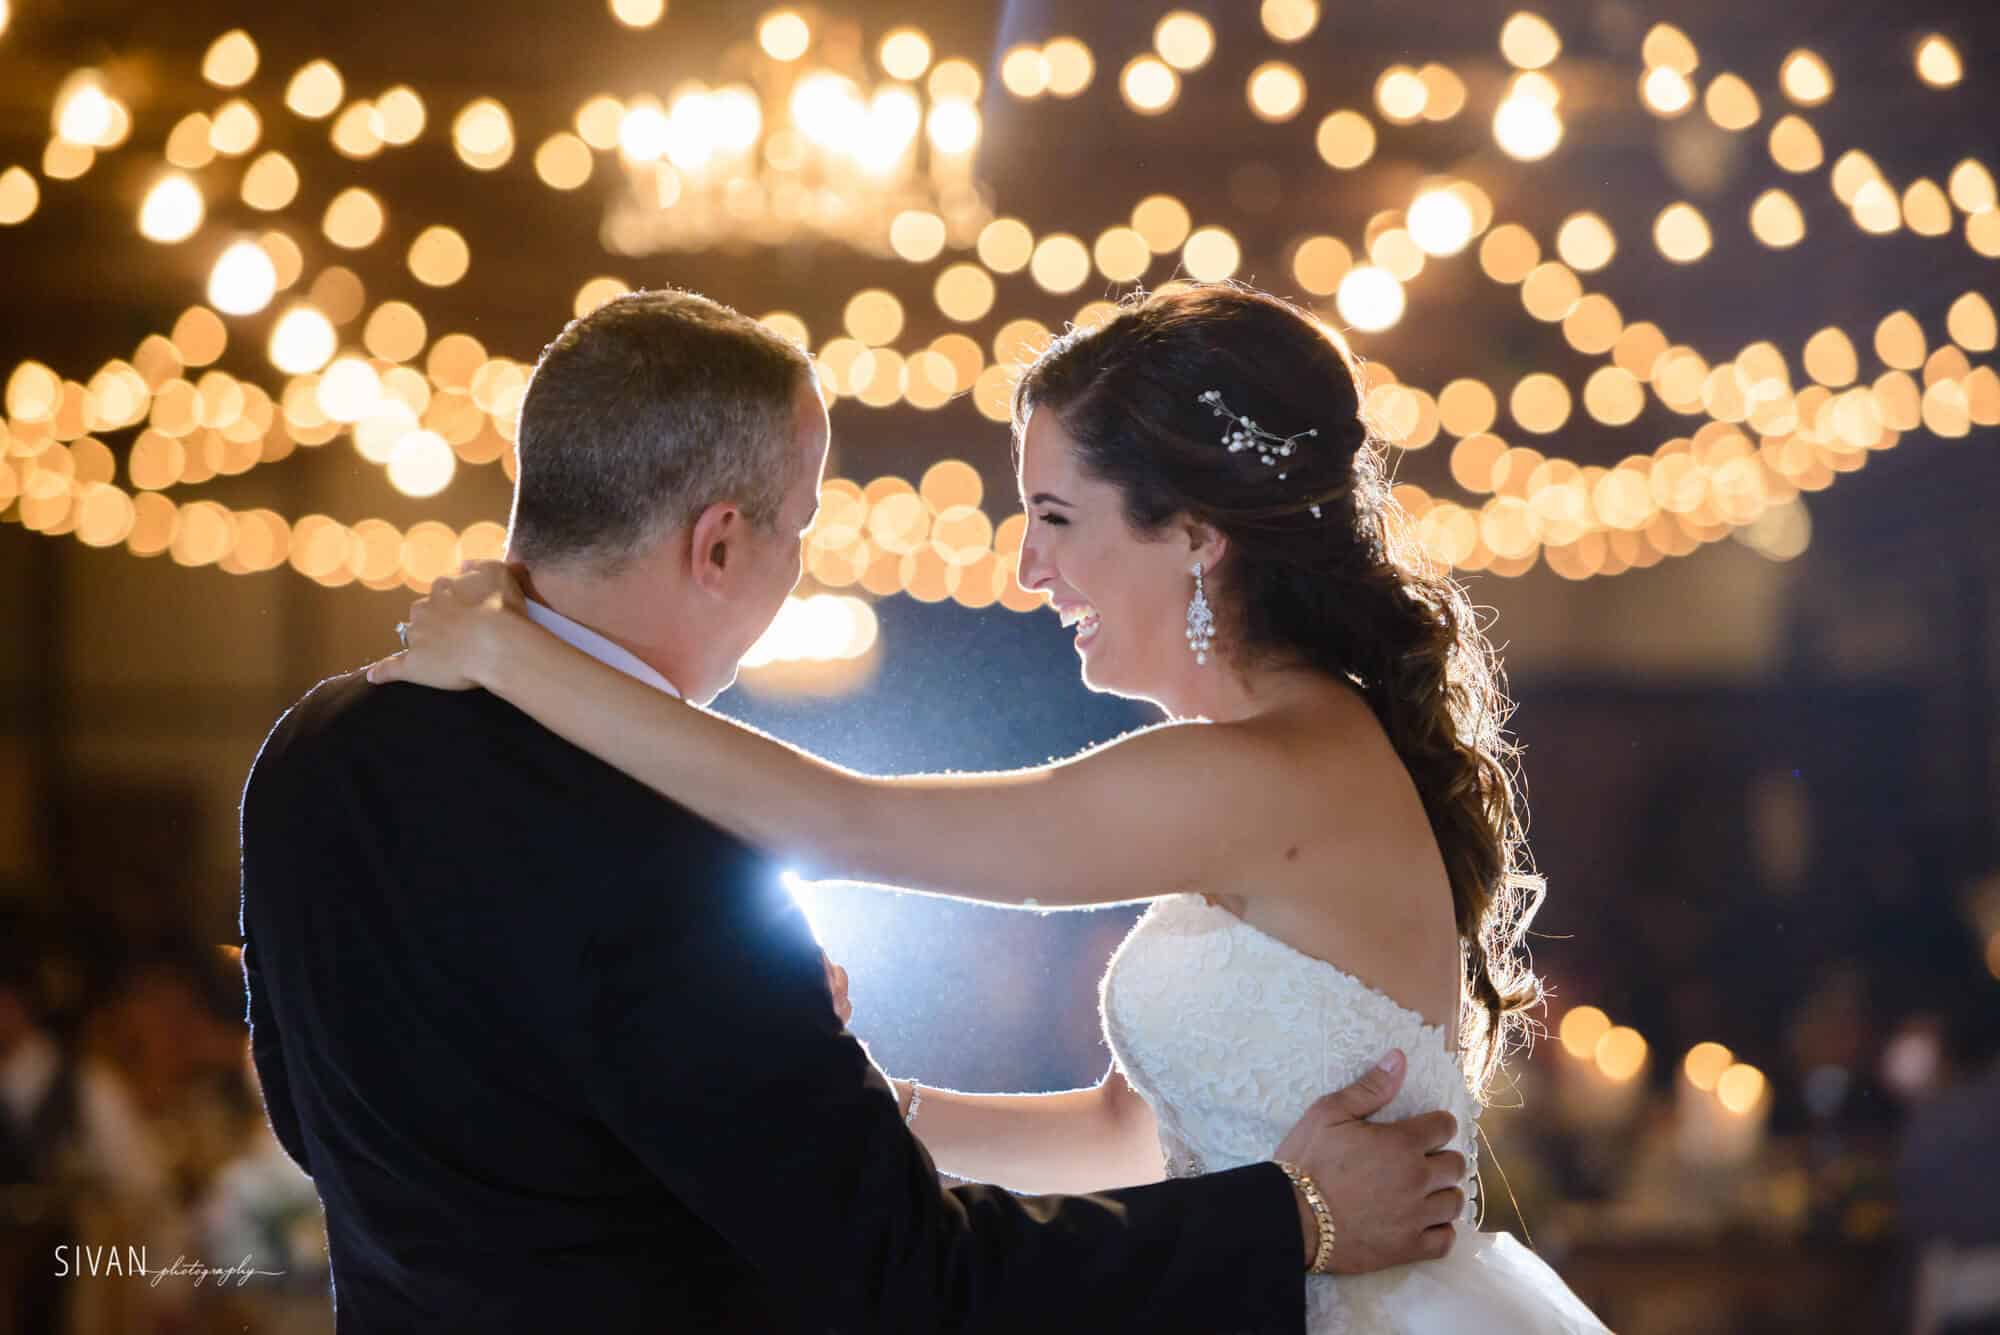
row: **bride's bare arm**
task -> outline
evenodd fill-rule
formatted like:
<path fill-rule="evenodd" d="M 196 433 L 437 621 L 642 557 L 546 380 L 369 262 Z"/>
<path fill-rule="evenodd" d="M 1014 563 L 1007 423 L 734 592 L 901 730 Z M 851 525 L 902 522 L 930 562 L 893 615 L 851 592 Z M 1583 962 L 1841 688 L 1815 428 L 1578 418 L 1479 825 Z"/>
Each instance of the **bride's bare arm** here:
<path fill-rule="evenodd" d="M 1205 887 L 1269 843 L 1274 810 L 1287 800 L 1272 745 L 1240 728 L 1181 724 L 1155 726 L 1057 764 L 1012 772 L 884 778 L 856 774 L 701 709 L 676 701 L 579 651 L 520 615 L 436 599 L 412 614 L 426 629 L 413 654 L 377 665 L 380 675 L 449 684 L 467 680 L 501 696 L 572 742 L 748 842 L 797 860 L 813 877 L 878 883 L 997 903 L 1073 906 L 1128 901 Z"/>
<path fill-rule="evenodd" d="M 1030 1194 L 1083 1194 L 1162 1180 L 1163 1164 L 1153 1111 L 1115 1070 L 1095 1087 L 1050 1094 L 972 1094 L 924 1086 L 911 1127 L 942 1172 L 960 1179 L 993 1183 Z M 901 1108 L 909 1109 L 913 1081 L 894 1080 Z"/>

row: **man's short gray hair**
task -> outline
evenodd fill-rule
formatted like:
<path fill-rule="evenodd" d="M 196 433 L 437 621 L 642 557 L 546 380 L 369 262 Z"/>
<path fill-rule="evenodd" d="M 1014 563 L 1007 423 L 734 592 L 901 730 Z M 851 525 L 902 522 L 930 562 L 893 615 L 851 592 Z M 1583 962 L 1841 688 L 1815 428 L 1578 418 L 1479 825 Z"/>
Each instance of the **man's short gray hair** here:
<path fill-rule="evenodd" d="M 812 375 L 805 351 L 735 310 L 691 292 L 667 290 L 630 293 L 572 322 L 542 351 L 522 407 L 517 444 L 518 472 L 510 537 L 512 556 L 530 564 L 582 564 L 604 574 L 615 573 L 652 542 L 719 501 L 735 502 L 761 528 L 773 525 L 797 466 L 793 448 L 797 391 Z"/>

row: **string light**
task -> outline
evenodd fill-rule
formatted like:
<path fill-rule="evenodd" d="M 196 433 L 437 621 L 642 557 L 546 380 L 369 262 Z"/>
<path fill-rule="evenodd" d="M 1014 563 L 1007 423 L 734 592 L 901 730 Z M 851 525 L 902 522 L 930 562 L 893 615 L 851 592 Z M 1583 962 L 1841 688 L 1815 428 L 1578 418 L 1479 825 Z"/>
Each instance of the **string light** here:
<path fill-rule="evenodd" d="M 1555 569 L 1559 560 L 1570 564 L 1557 572 L 1570 576 L 1581 568 L 1597 574 L 1646 560 L 1645 552 L 1677 554 L 1681 541 L 1663 529 L 1650 549 L 1583 532 L 1573 533 L 1563 525 L 1573 528 L 1580 521 L 1566 517 L 1568 501 L 1557 500 L 1581 494 L 1568 489 L 1582 484 L 1590 470 L 1577 470 L 1559 460 L 1545 460 L 1530 450 L 1505 450 L 1493 467 L 1497 488 L 1493 506 L 1481 511 L 1474 523 L 1475 543 L 1484 542 L 1490 550 L 1484 557 L 1475 545 L 1466 555 L 1500 573 L 1518 573 L 1521 562 L 1533 563 L 1535 547 L 1549 542 L 1548 560 Z M 1511 244 L 1500 228 L 1490 233 L 1481 248 L 1481 266 L 1499 281 L 1523 281 L 1524 299 L 1531 309 L 1557 319 L 1559 311 L 1566 335 L 1578 349 L 1603 349 L 1608 339 L 1622 350 L 1625 345 L 1615 307 L 1597 297 L 1593 303 L 1572 286 L 1576 282 L 1571 269 L 1588 269 L 1590 250 L 1585 246 L 1587 228 L 1567 239 L 1559 231 L 1557 249 L 1569 267 L 1540 264 L 1531 237 L 1525 237 L 1529 251 L 1524 265 L 1519 243 Z M 993 415 L 989 406 L 995 398 L 1005 398 L 994 392 L 1010 374 L 1006 366 L 984 366 L 978 345 L 961 338 L 974 354 L 971 369 L 961 374 L 960 362 L 936 348 L 903 354 L 885 345 L 860 349 L 850 369 L 855 371 L 855 393 L 863 402 L 885 405 L 900 400 L 924 407 L 949 386 L 970 378 L 982 411 Z M 1897 196 L 1865 159 L 1844 158 L 1842 168 L 1836 168 L 1836 191 L 1846 189 L 1850 206 L 1864 227 L 1878 227 L 1885 199 L 1899 225 L 1925 235 L 1938 235 L 1937 212 L 1958 203 L 1968 215 L 1968 239 L 1974 240 L 1976 249 L 1985 233 L 1977 229 L 1990 204 L 1984 208 L 1964 208 L 1960 195 L 1977 200 L 1983 171 L 1976 162 L 1953 173 L 1949 197 L 1935 183 L 1920 180 Z M 1398 216 L 1397 224 L 1370 228 L 1369 258 L 1374 262 L 1366 267 L 1384 275 L 1393 282 L 1399 273 L 1411 278 L 1422 265 L 1422 254 L 1430 249 L 1423 240 L 1461 230 L 1460 215 L 1475 218 L 1470 234 L 1484 232 L 1490 219 L 1490 202 L 1484 216 L 1477 216 L 1478 196 L 1461 192 L 1414 200 L 1408 217 Z M 1896 395 L 1898 422 L 1921 417 L 1923 424 L 1943 435 L 1960 434 L 1987 409 L 1974 406 L 1986 403 L 1989 393 L 1967 365 L 1941 363 L 1934 357 L 1925 365 L 1925 388 L 1919 393 L 1913 385 L 1905 390 L 1890 382 L 1877 387 L 1867 404 L 1883 395 Z M 1142 228 L 1140 212 L 1135 210 L 1132 228 L 1121 233 L 1115 228 L 1100 235 L 1099 244 L 1085 252 L 1109 276 L 1130 271 L 1144 256 L 1135 257 L 1135 241 L 1149 252 L 1164 253 L 1178 245 L 1193 245 L 1198 235 L 1205 246 L 1218 234 L 1227 237 L 1219 228 L 1195 230 L 1187 218 L 1184 207 L 1166 196 L 1152 206 Z M 1659 373 L 1658 386 L 1663 399 L 1678 410 L 1733 415 L 1731 420 L 1743 420 L 1742 414 L 1758 411 L 1733 386 L 1728 365 L 1711 368 L 1686 351 L 1654 360 L 1669 368 Z M 1436 420 L 1428 426 L 1431 432 L 1446 424 L 1445 401 L 1431 401 L 1414 387 L 1378 384 L 1366 395 L 1370 416 L 1379 417 L 1390 434 L 1402 438 L 1409 448 L 1421 448 L 1429 437 L 1424 434 L 1426 411 Z M 1601 369 L 1584 389 L 1585 405 L 1596 420 L 1612 421 L 1628 409 L 1641 377 L 1621 364 Z M 1295 269 L 1315 274 L 1323 286 L 1328 273 L 1338 270 L 1338 282 L 1350 277 L 1351 254 L 1334 238 L 1320 238 L 1325 244 L 1315 246 L 1301 245 L 1294 253 Z M 1817 138 L 1811 138 L 1810 128 L 1788 116 L 1772 132 L 1772 157 L 1789 170 L 1790 164 L 1817 153 Z M 1874 442 L 1884 439 L 1883 428 L 1873 427 L 1873 435 L 1858 425 L 1867 416 L 1863 400 L 1844 396 L 1871 393 L 1867 386 L 1842 391 L 1843 397 L 1819 409 L 1822 415 L 1831 409 L 1841 439 L 1864 437 Z M 1730 531 L 1730 523 L 1717 521 L 1732 512 L 1718 508 L 1712 515 L 1700 508 L 1706 501 L 1671 512 L 1697 544 Z M 1438 89 L 1450 89 L 1449 70 L 1428 66 L 1415 72 L 1416 82 L 1423 85 L 1421 99 L 1413 93 L 1397 104 L 1399 115 L 1415 105 L 1424 116 L 1435 110 Z M 1897 321 L 1894 316 L 1877 328 L 1877 350 L 1886 362 L 1910 363 L 1908 321 Z M 1733 88 L 1724 74 L 1709 82 L 1709 94 L 1703 99 L 1713 120 L 1724 128 L 1735 128 L 1731 122 L 1744 120 L 1741 107 L 1732 109 Z M 1684 76 L 1695 67 L 1691 43 L 1684 54 L 1673 49 L 1672 34 L 1663 37 L 1658 29 L 1648 35 L 1647 56 L 1661 60 L 1659 66 Z M 1538 103 L 1552 111 L 1558 96 L 1554 84 L 1541 77 L 1517 79 L 1507 102 Z M 124 388 L 127 382 L 117 375 L 103 376 L 104 388 L 91 396 L 103 398 L 104 412 L 114 415 L 119 411 L 114 405 L 131 401 Z M 1773 515 L 1786 516 L 1791 499 L 1779 499 L 1754 515 L 1748 507 L 1737 512 L 1744 516 L 1737 533 L 1749 542 L 1753 525 Z M 923 586 L 924 596 L 940 596 L 942 576 L 934 576 L 928 558 L 919 559 L 907 573 Z M 275 278 L 284 278 L 278 257 L 287 243 L 278 232 L 269 235 L 256 248 L 271 262 Z M 1955 338 L 1963 325 L 1967 338 L 1976 344 L 1978 339 L 1977 309 L 1968 306 L 1963 317 L 1955 305 L 1951 322 Z M 1538 411 L 1537 400 L 1548 397 L 1541 393 L 1529 394 L 1519 385 L 1515 397 L 1521 400 L 1525 413 L 1536 420 L 1547 420 L 1550 414 L 1544 404 Z M 117 529 L 116 522 L 106 527 L 101 517 L 121 512 L 115 500 L 99 499 L 92 531 L 103 532 Z M 1844 472 L 1858 464 L 1833 455 L 1832 463 L 1812 462 L 1801 475 L 1801 485 L 1815 481 L 1811 468 L 1831 468 Z M 920 239 L 907 243 L 917 254 L 914 264 L 937 257 L 927 230 Z M 243 134 L 228 132 L 228 126 L 243 119 L 232 114 L 220 141 L 237 151 L 247 150 Z M 1804 74 L 1793 74 L 1788 61 L 1787 95 L 1795 95 L 1798 91 L 1790 86 L 1802 79 L 1810 85 L 1811 69 L 1808 65 Z M 354 104 L 345 115 L 354 115 L 359 122 L 357 107 L 368 113 L 370 124 L 381 117 L 379 108 Z M 1785 136 L 1785 154 L 1780 156 L 1781 129 L 1795 122 L 1808 138 L 1802 141 L 1794 130 Z M 1447 511 L 1439 526 L 1462 536 L 1464 529 Z M 1180 236 L 1163 243 L 1161 238 L 1175 230 L 1172 212 L 1178 208 Z M 1621 485 L 1598 488 L 1605 498 L 1616 500 Z M 1066 245 L 1046 250 L 1047 253 L 1076 258 Z M 1769 229 L 1758 226 L 1753 208 L 1753 228 L 1767 244 L 1773 244 L 1765 234 Z M 1706 251 L 1706 222 L 1696 213 L 1695 220 L 1701 225 L 1702 251 Z M 207 138 L 213 151 L 217 136 L 213 122 L 208 127 Z M 1450 214 L 1450 226 L 1445 233 L 1436 230 L 1440 219 Z M 1372 149 L 1372 127 L 1357 117 Z M 1704 474 L 1670 470 L 1677 478 L 1691 479 Z M 1727 468 L 1715 473 L 1720 488 L 1729 475 Z M 1811 154 L 1796 152 L 1797 142 L 1809 143 Z M 592 142 L 583 135 L 571 137 L 571 145 Z M 283 286 L 296 278 L 296 258 L 291 261 L 292 279 L 285 279 Z M 1441 202 L 1447 198 L 1464 206 L 1457 210 Z M 1825 79 L 1825 95 L 1831 95 L 1831 74 Z M 1079 312 L 1079 321 L 1103 316 Z M 1030 265 L 1039 248 L 1027 247 Z M 986 595 L 974 590 L 970 606 Z M 198 157 L 198 150 L 191 143 L 186 156 Z M 1991 193 L 1991 175 L 1984 177 L 1987 195 Z M 1628 469 L 1610 470 L 1610 473 L 1634 476 Z M 1082 252 L 1082 241 L 1064 238 Z M 1566 402 L 1568 390 L 1555 382 Z M 1614 537 L 1633 537 L 1621 529 Z M 301 421 L 307 433 L 317 429 Z M 1742 458 L 1729 461 L 1731 466 L 1745 462 Z M 1678 501 L 1682 492 L 1668 489 Z M 1808 358 L 1823 364 L 1825 356 Z M 199 137 L 192 133 L 183 136 L 191 141 Z M 1901 395 L 1917 401 L 1905 404 Z M 965 77 L 954 70 L 953 80 Z M 1046 61 L 1050 48 L 1041 49 Z M 254 128 L 247 139 L 254 144 Z M 1595 546 L 1584 540 L 1597 537 Z M 1560 471 L 1568 467 L 1577 476 Z M 579 129 L 583 128 L 583 117 L 579 115 Z M 359 297 L 352 304 L 359 310 Z M 441 389 L 447 395 L 458 391 Z M 1798 415 L 1807 415 L 1802 405 Z M 1882 409 L 1885 420 L 1890 409 Z M 442 432 L 435 439 L 445 441 Z"/>

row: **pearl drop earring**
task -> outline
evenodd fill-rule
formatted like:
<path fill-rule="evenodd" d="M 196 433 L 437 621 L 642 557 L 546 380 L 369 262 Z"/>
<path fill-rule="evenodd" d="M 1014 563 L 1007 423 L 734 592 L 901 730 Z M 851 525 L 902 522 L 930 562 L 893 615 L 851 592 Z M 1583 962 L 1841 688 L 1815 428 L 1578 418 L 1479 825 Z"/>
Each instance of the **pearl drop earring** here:
<path fill-rule="evenodd" d="M 1192 570 L 1195 583 L 1195 589 L 1187 611 L 1187 631 L 1189 647 L 1194 653 L 1198 664 L 1205 665 L 1213 644 L 1214 622 L 1212 609 L 1205 596 L 1203 563 L 1196 563 Z"/>

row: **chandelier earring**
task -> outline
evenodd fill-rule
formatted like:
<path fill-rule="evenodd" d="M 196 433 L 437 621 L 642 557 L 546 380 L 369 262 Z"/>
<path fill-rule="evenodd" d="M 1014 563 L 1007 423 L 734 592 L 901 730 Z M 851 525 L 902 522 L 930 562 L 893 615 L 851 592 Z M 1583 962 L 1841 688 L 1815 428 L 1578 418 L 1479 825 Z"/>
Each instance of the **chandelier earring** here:
<path fill-rule="evenodd" d="M 1189 646 L 1199 665 L 1206 665 L 1213 644 L 1214 632 L 1214 620 L 1211 606 L 1205 597 L 1204 566 L 1199 562 L 1191 569 L 1196 586 L 1187 610 L 1187 632 Z"/>

